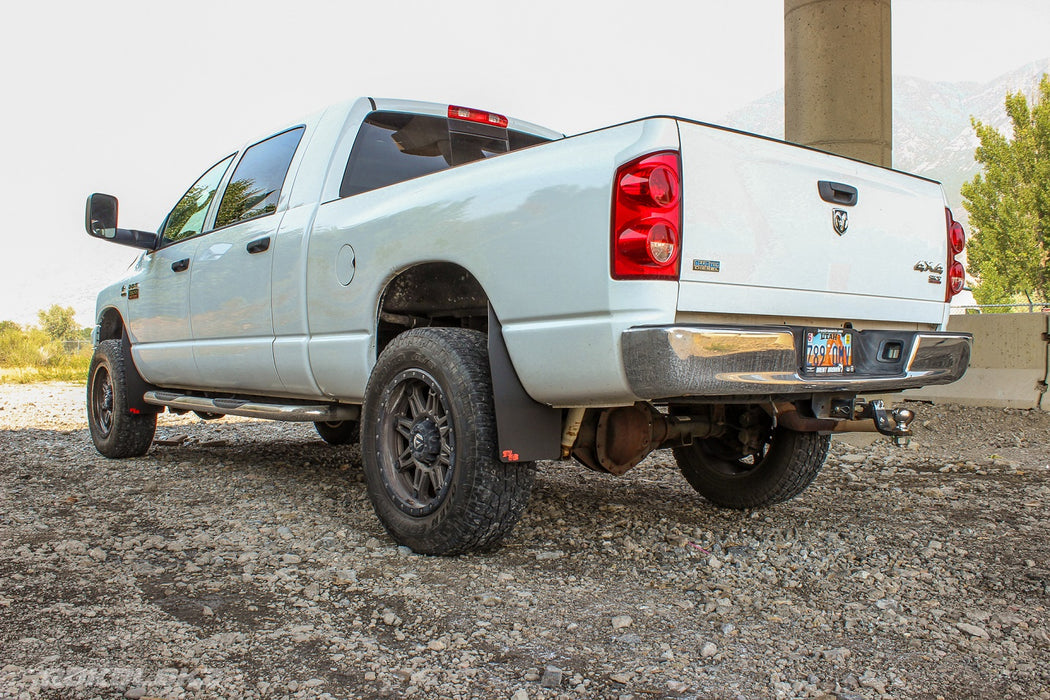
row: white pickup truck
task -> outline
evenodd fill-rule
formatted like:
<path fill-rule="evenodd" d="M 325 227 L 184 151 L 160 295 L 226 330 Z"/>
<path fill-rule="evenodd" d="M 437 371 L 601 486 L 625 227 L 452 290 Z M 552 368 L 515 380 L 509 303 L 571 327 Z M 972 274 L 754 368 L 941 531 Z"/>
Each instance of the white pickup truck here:
<path fill-rule="evenodd" d="M 494 547 L 510 531 L 528 502 L 536 460 L 573 458 L 595 470 L 621 475 L 655 449 L 670 448 L 687 481 L 710 502 L 733 508 L 759 507 L 794 497 L 810 483 L 824 462 L 832 432 L 869 429 L 906 438 L 912 414 L 863 397 L 958 380 L 969 362 L 971 337 L 944 331 L 951 297 L 963 286 L 963 228 L 953 220 L 937 182 L 786 143 L 679 118 L 652 117 L 570 137 L 490 112 L 430 103 L 362 98 L 277 130 L 218 160 L 178 200 L 156 233 L 117 227 L 117 199 L 96 193 L 87 200 L 86 229 L 91 236 L 144 249 L 125 277 L 100 293 L 87 403 L 91 434 L 98 451 L 109 457 L 139 456 L 149 449 L 161 410 L 310 421 L 330 444 L 360 441 L 368 492 L 377 514 L 394 539 L 420 553 L 451 554 Z"/>

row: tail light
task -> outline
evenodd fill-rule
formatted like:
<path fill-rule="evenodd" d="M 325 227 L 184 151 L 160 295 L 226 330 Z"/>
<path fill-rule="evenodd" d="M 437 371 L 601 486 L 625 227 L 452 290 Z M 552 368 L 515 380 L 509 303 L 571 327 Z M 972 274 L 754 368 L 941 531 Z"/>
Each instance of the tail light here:
<path fill-rule="evenodd" d="M 449 105 L 447 114 L 449 118 L 491 125 L 502 128 L 507 128 L 509 123 L 507 117 L 497 114 L 471 108 Z"/>
<path fill-rule="evenodd" d="M 948 247 L 948 271 L 947 286 L 945 294 L 945 301 L 950 302 L 953 297 L 961 292 L 965 285 L 965 270 L 963 264 L 957 260 L 956 256 L 962 253 L 965 247 L 965 232 L 961 224 L 954 219 L 950 209 L 945 209 L 946 216 Z"/>
<path fill-rule="evenodd" d="M 612 228 L 612 278 L 617 279 L 677 279 L 679 274 L 681 211 L 681 181 L 679 156 L 677 152 L 670 151 L 651 154 L 621 166 L 616 173 L 613 197 Z"/>

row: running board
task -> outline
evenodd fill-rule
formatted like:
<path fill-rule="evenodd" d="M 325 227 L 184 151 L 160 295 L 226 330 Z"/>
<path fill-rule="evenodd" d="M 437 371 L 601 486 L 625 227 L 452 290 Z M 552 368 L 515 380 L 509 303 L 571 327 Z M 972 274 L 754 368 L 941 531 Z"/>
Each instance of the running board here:
<path fill-rule="evenodd" d="M 179 411 L 196 411 L 206 413 L 223 414 L 282 421 L 333 422 L 347 420 L 359 420 L 361 407 L 353 405 L 327 404 L 315 404 L 311 405 L 266 403 L 242 399 L 224 398 L 208 398 L 163 391 L 147 391 L 142 398 L 148 404 L 167 407 Z"/>

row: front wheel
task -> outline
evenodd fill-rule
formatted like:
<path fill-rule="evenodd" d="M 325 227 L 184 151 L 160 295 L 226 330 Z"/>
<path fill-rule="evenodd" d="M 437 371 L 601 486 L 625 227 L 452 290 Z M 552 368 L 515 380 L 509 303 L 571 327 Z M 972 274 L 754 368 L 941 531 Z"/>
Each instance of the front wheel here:
<path fill-rule="evenodd" d="M 497 437 L 485 335 L 477 331 L 449 328 L 425 328 L 406 331 L 394 339 L 382 352 L 366 387 L 361 425 L 362 455 L 369 495 L 379 519 L 395 540 L 419 553 L 445 555 L 493 548 L 511 531 L 527 505 L 535 473 L 531 463 L 502 463 L 497 456 Z"/>
<path fill-rule="evenodd" d="M 750 446 L 745 446 L 735 431 L 723 437 L 698 440 L 689 446 L 674 448 L 673 453 L 680 470 L 690 485 L 705 498 L 718 506 L 739 509 L 762 507 L 789 500 L 803 491 L 815 478 L 825 461 L 830 445 L 830 436 L 795 431 L 780 427 L 758 426 L 751 433 Z"/>
<path fill-rule="evenodd" d="M 96 347 L 90 364 L 87 387 L 87 414 L 90 433 L 96 449 L 107 458 L 122 458 L 145 455 L 152 443 L 156 427 L 156 412 L 133 413 L 128 407 L 126 375 L 129 359 L 125 357 L 119 340 L 104 340 Z"/>

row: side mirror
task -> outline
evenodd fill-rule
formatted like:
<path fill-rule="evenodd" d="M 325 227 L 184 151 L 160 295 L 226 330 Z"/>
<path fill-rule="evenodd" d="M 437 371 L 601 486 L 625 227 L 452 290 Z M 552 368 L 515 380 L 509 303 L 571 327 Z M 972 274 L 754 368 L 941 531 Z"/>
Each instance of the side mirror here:
<path fill-rule="evenodd" d="M 89 195 L 86 206 L 85 225 L 88 234 L 96 238 L 114 239 L 116 235 L 118 210 L 118 200 L 115 196 L 99 193 Z"/>
<path fill-rule="evenodd" d="M 133 247 L 151 250 L 155 249 L 160 241 L 157 233 L 117 228 L 118 200 L 114 196 L 95 192 L 88 197 L 85 216 L 85 227 L 88 234 L 94 237 Z"/>

